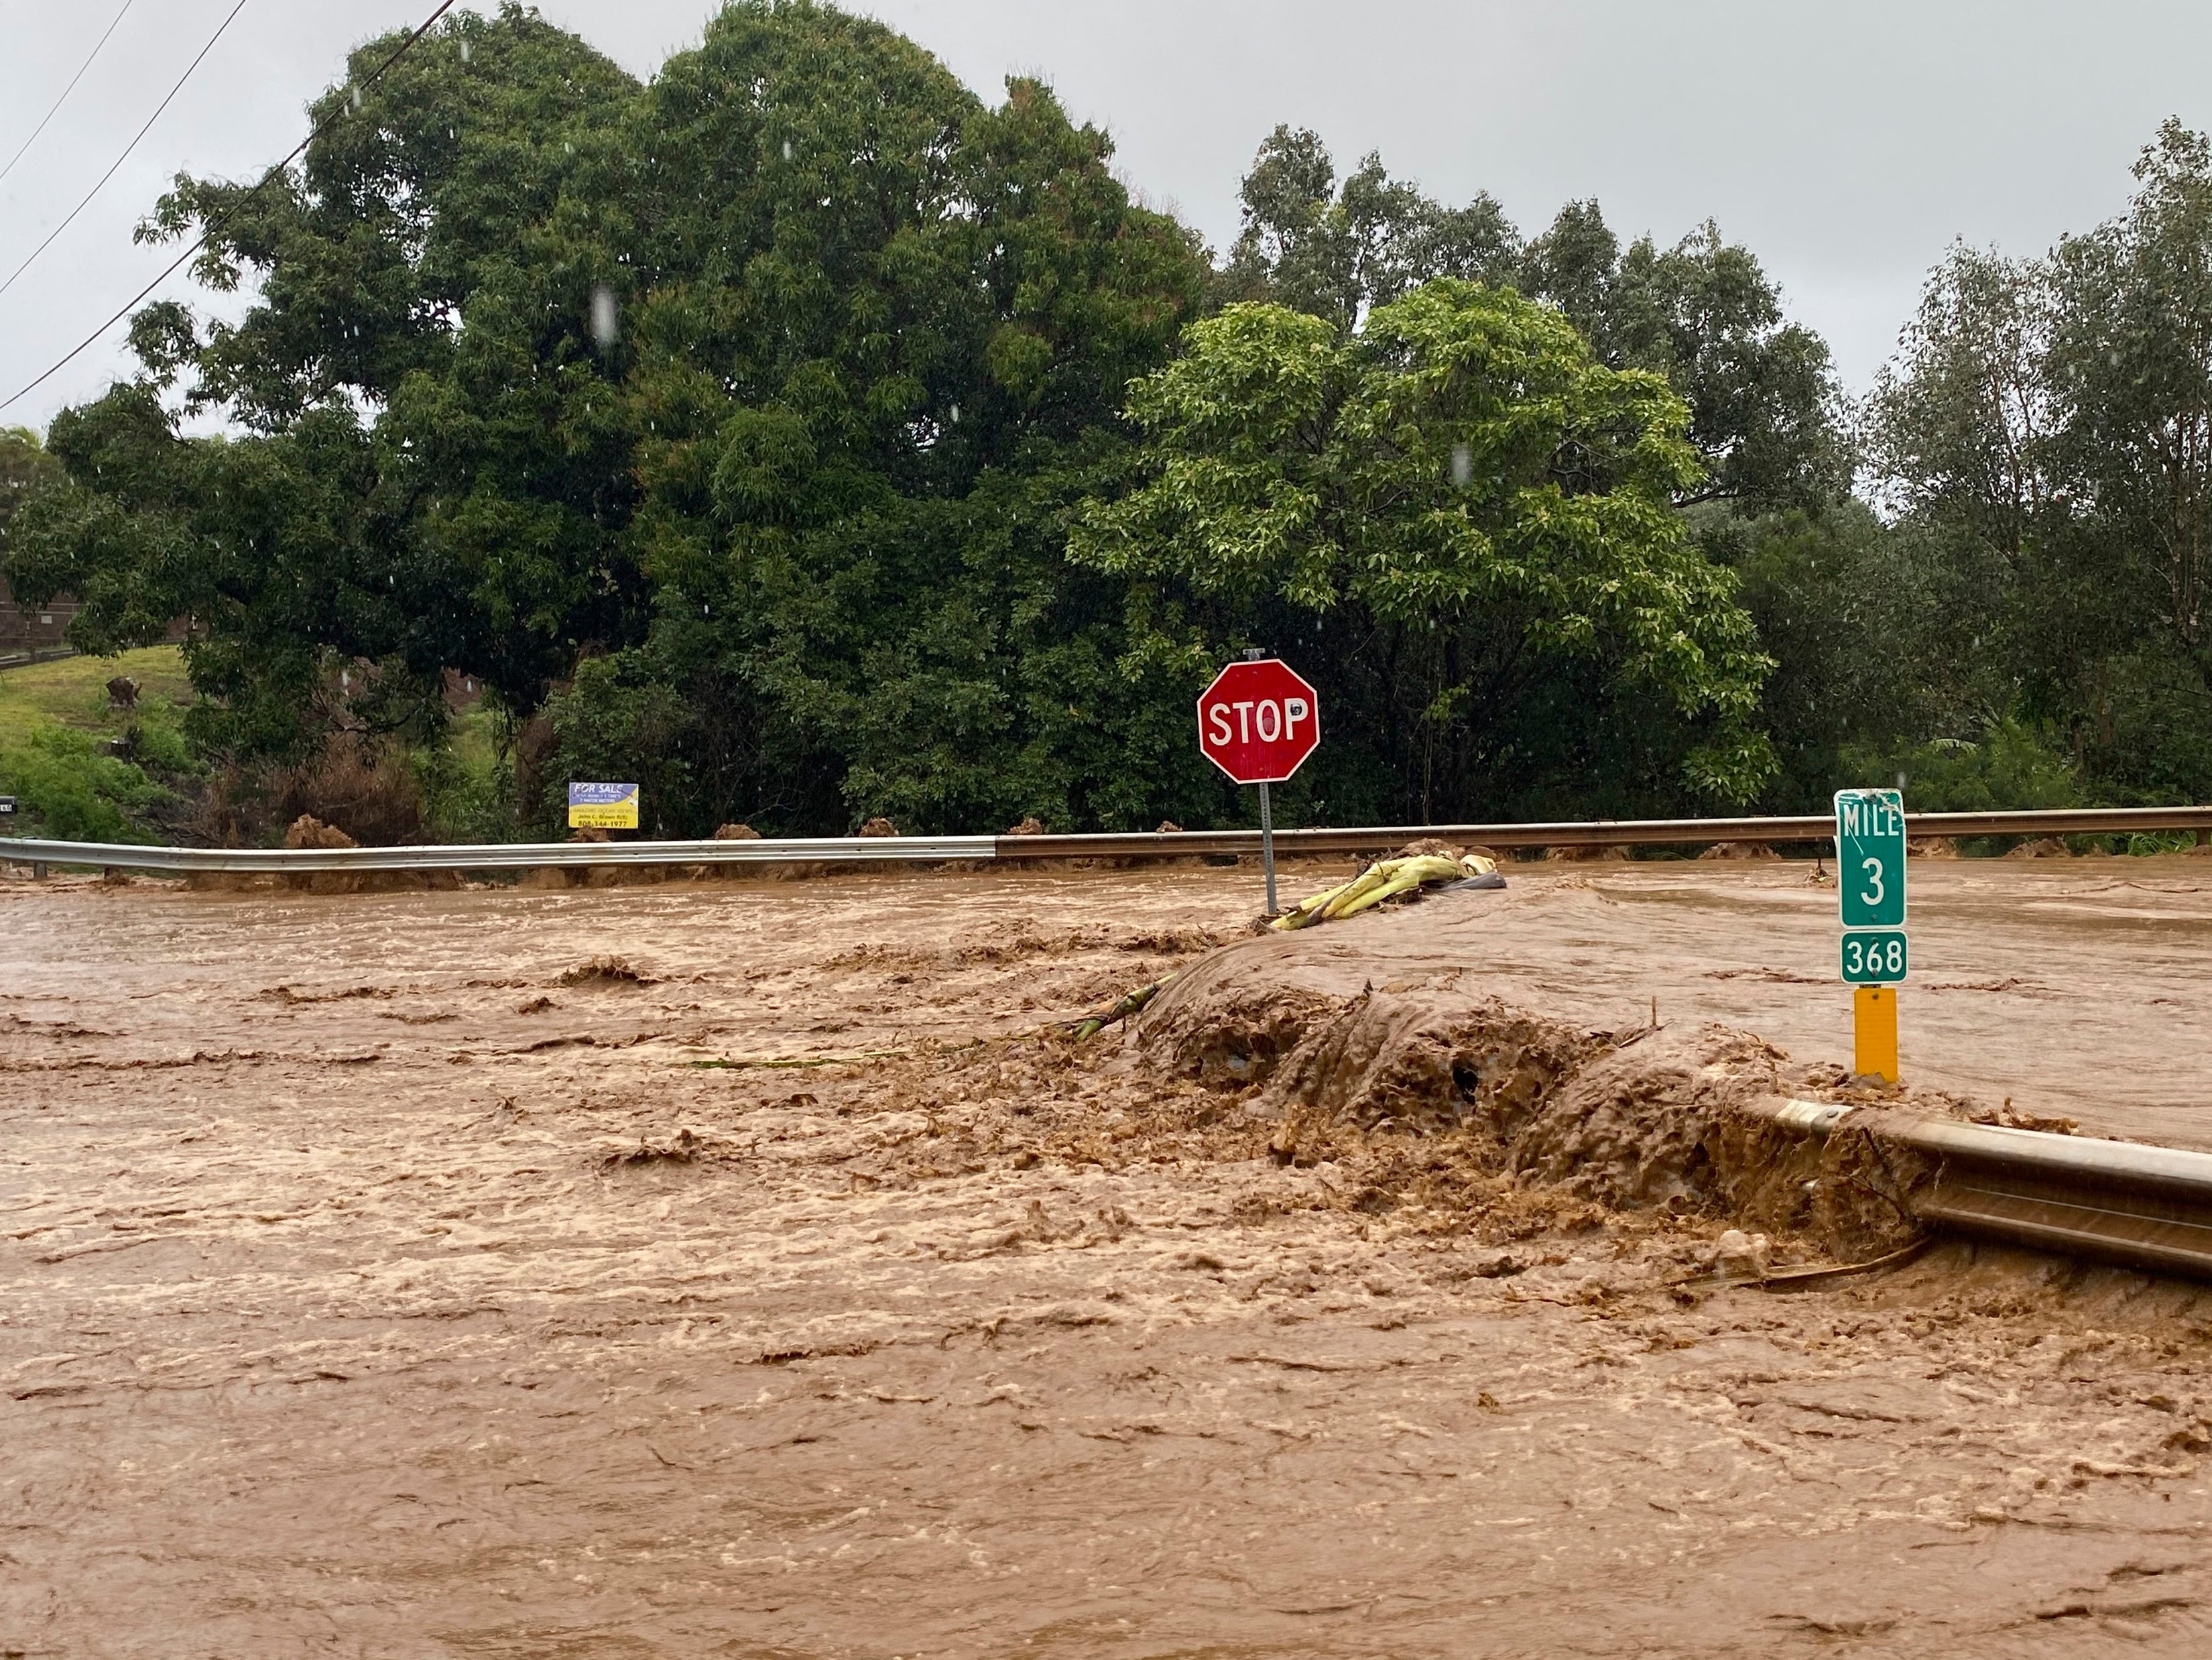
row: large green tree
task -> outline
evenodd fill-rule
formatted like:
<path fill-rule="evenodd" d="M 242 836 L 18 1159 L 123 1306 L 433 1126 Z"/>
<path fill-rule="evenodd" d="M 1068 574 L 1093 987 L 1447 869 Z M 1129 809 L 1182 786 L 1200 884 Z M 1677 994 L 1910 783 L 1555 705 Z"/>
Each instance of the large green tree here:
<path fill-rule="evenodd" d="M 58 470 L 58 464 L 46 450 L 39 435 L 25 427 L 0 429 L 0 551 L 7 547 L 8 527 L 16 508 L 34 485 L 51 478 Z"/>
<path fill-rule="evenodd" d="M 2011 260 L 1960 246 L 1930 275 L 1918 313 L 1869 403 L 1867 452 L 1879 487 L 1954 603 L 1951 629 L 1929 661 L 1972 663 L 1977 706 L 1954 709 L 1926 736 L 1972 743 L 1980 731 L 2018 721 L 2046 732 L 2095 790 L 2124 797 L 2197 795 L 2212 789 L 2212 621 L 2204 589 L 2212 571 L 2212 149 L 2203 136 L 2169 121 L 2136 163 L 2136 194 L 2124 213 L 2087 233 L 2064 237 L 2047 258 Z"/>
<path fill-rule="evenodd" d="M 1279 126 L 1263 144 L 1242 186 L 1243 227 L 1220 282 L 1225 298 L 1271 300 L 1352 330 L 1370 311 L 1439 276 L 1511 287 L 1559 308 L 1609 368 L 1647 369 L 1665 378 L 1690 408 L 1689 436 L 1705 464 L 1683 501 L 1726 500 L 1745 513 L 1821 507 L 1847 489 L 1849 465 L 1828 350 L 1814 332 L 1784 318 L 1779 291 L 1747 248 L 1725 242 L 1713 222 L 1663 249 L 1647 234 L 1624 248 L 1593 201 L 1568 203 L 1544 234 L 1526 242 L 1486 192 L 1455 210 L 1389 176 L 1375 154 L 1340 182 L 1328 149 L 1316 133 Z"/>
<path fill-rule="evenodd" d="M 1657 374 L 1607 368 L 1557 311 L 1476 283 L 1442 277 L 1373 310 L 1356 333 L 1277 305 L 1244 301 L 1190 329 L 1182 357 L 1139 384 L 1131 408 L 1149 435 L 1140 486 L 1088 512 L 1076 544 L 1088 563 L 1133 579 L 1130 672 L 1193 685 L 1231 648 L 1253 642 L 1287 648 L 1321 684 L 1333 743 L 1310 786 L 1338 815 L 1468 818 L 1574 796 L 1604 806 L 1691 794 L 1739 801 L 1757 791 L 1773 760 L 1748 721 L 1767 666 L 1727 572 L 1702 557 L 1672 502 L 1702 477 L 1683 404 Z"/>
<path fill-rule="evenodd" d="M 638 637 L 646 622 L 644 585 L 623 537 L 635 503 L 631 410 L 589 325 L 592 289 L 620 270 L 615 221 L 634 81 L 577 40 L 512 5 L 491 20 L 459 14 L 356 101 L 350 88 L 390 55 L 398 37 L 368 43 L 313 112 L 326 126 L 298 168 L 261 187 L 180 178 L 145 229 L 158 239 L 211 231 L 194 273 L 218 293 L 252 278 L 257 296 L 237 323 L 201 319 L 179 301 L 157 302 L 133 319 L 143 376 L 56 419 L 49 441 L 73 483 L 33 504 L 13 556 L 21 581 L 80 594 L 82 643 L 100 649 L 149 640 L 183 616 L 202 739 L 229 753 L 295 757 L 319 743 L 334 716 L 435 733 L 444 669 L 465 670 L 514 710 L 532 708 L 586 646 Z M 184 421 L 209 411 L 229 417 L 228 436 L 188 438 Z"/>
<path fill-rule="evenodd" d="M 916 826 L 964 828 L 1037 813 L 1056 823 L 1137 823 L 1154 805 L 1116 739 L 1143 702 L 1110 672 L 1117 611 L 1065 558 L 1066 511 L 1125 446 L 1118 410 L 1127 380 L 1164 359 L 1202 289 L 1203 258 L 1182 227 L 1134 205 L 1112 174 L 1107 137 L 1073 124 L 1043 85 L 1017 79 L 998 108 L 984 106 L 915 45 L 875 24 L 806 7 L 730 8 L 696 52 L 671 61 L 641 106 L 640 284 L 628 382 L 642 413 L 637 554 L 656 586 L 649 640 L 613 671 L 626 696 L 674 686 L 689 714 L 669 734 L 702 812 L 836 829 L 878 812 Z"/>
<path fill-rule="evenodd" d="M 1116 459 L 1124 386 L 1164 358 L 1202 289 L 1203 255 L 1182 227 L 1130 204 L 1102 132 L 1072 124 L 1042 85 L 1017 81 L 994 109 L 897 33 L 822 5 L 737 3 L 645 88 L 528 10 L 455 18 L 356 97 L 393 41 L 370 42 L 316 109 L 330 128 L 272 189 L 181 179 L 149 228 L 163 237 L 216 227 L 197 274 L 218 290 L 252 277 L 258 298 L 235 325 L 161 304 L 135 320 L 144 376 L 57 422 L 52 441 L 73 482 L 43 502 L 15 567 L 28 585 L 82 593 L 86 644 L 125 644 L 188 616 L 203 740 L 243 757 L 296 755 L 338 723 L 435 733 L 444 670 L 475 677 L 522 727 L 526 791 L 589 760 L 654 773 L 664 828 L 708 829 L 725 815 L 818 830 L 887 809 L 926 824 L 1042 811 L 1063 821 L 1141 812 L 1110 736 L 1134 699 L 1110 671 L 1119 611 L 1064 560 L 1066 510 Z M 185 437 L 181 419 L 211 410 L 231 418 L 229 437 Z"/>

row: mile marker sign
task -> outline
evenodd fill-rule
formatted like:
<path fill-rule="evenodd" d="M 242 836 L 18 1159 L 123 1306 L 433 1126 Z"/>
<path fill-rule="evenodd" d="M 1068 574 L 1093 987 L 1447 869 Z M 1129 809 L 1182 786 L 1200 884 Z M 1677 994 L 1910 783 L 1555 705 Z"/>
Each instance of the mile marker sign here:
<path fill-rule="evenodd" d="M 1910 967 L 1905 922 L 1906 847 L 1901 794 L 1894 789 L 1840 790 L 1834 797 L 1841 935 L 1839 949 L 1841 979 L 1854 986 L 1855 1073 L 1897 1083 L 1899 1076 L 1895 987 L 1906 980 Z"/>
<path fill-rule="evenodd" d="M 1200 751 L 1237 783 L 1259 786 L 1267 911 L 1273 915 L 1277 902 L 1269 784 L 1289 780 L 1319 745 L 1318 698 L 1314 688 L 1279 660 L 1255 656 L 1227 666 L 1197 699 Z"/>
<path fill-rule="evenodd" d="M 1856 789 L 1838 792 L 1835 796 L 1841 922 L 1844 928 L 1902 929 L 1905 920 L 1905 833 L 1900 793 L 1895 790 Z"/>

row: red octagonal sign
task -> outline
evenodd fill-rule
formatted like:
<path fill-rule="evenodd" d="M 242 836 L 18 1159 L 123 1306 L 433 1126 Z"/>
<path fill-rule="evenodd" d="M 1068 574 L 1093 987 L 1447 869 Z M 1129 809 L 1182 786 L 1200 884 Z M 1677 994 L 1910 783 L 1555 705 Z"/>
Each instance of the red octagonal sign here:
<path fill-rule="evenodd" d="M 1319 745 L 1317 696 L 1313 687 L 1278 659 L 1237 661 L 1225 667 L 1199 697 L 1197 705 L 1201 751 L 1239 784 L 1275 783 L 1288 780 Z"/>

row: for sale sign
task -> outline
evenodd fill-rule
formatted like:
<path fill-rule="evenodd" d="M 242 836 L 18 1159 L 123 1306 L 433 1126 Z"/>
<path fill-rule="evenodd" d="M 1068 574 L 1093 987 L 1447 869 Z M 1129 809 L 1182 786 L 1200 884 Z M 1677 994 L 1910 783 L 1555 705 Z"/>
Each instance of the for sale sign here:
<path fill-rule="evenodd" d="M 570 828 L 626 829 L 639 829 L 639 785 L 634 782 L 571 782 L 568 786 L 568 824 Z"/>
<path fill-rule="evenodd" d="M 1278 659 L 1261 659 L 1234 662 L 1224 669 L 1197 701 L 1201 752 L 1239 784 L 1266 784 L 1287 781 L 1319 745 L 1319 717 L 1316 690 Z"/>

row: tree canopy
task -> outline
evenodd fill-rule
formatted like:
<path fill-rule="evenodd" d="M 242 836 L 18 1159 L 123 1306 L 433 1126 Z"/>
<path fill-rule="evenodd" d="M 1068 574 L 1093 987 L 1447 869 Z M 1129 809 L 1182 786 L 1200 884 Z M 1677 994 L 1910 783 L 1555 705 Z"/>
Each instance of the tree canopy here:
<path fill-rule="evenodd" d="M 1823 505 L 1847 485 L 1848 463 L 1837 427 L 1840 404 L 1825 344 L 1809 330 L 1784 319 L 1779 292 L 1747 248 L 1726 243 L 1711 221 L 1667 249 L 1645 234 L 1624 248 L 1594 201 L 1568 203 L 1542 234 L 1525 240 L 1488 194 L 1453 210 L 1389 175 L 1375 153 L 1339 184 L 1328 150 L 1315 133 L 1279 126 L 1263 144 L 1242 187 L 1243 227 L 1220 282 L 1229 297 L 1273 300 L 1352 331 L 1370 311 L 1437 277 L 1472 279 L 1551 303 L 1584 335 L 1607 368 L 1645 369 L 1663 376 L 1690 407 L 1690 437 L 1706 464 L 1683 500 L 1726 499 L 1750 510 Z"/>
<path fill-rule="evenodd" d="M 1224 655 L 1250 640 L 1297 639 L 1355 766 L 1323 764 L 1316 778 L 1336 807 L 1360 815 L 1468 817 L 1499 795 L 1589 787 L 1581 763 L 1622 700 L 1656 697 L 1673 713 L 1684 781 L 1723 800 L 1752 797 L 1772 763 L 1761 738 L 1746 725 L 1766 666 L 1728 575 L 1694 548 L 1671 499 L 1703 477 L 1683 404 L 1655 374 L 1607 368 L 1557 311 L 1462 279 L 1438 278 L 1370 311 L 1356 333 L 1276 305 L 1242 301 L 1190 329 L 1186 352 L 1133 389 L 1131 412 L 1147 431 L 1140 487 L 1086 514 L 1075 547 L 1086 563 L 1132 579 L 1131 667 L 1200 683 Z M 1563 676 L 1601 694 L 1578 721 L 1540 694 Z M 1644 767 L 1618 770 L 1614 789 L 1659 787 Z"/>
<path fill-rule="evenodd" d="M 143 234 L 210 236 L 192 271 L 207 289 L 251 295 L 221 317 L 166 299 L 133 319 L 139 375 L 57 419 L 0 554 L 20 592 L 78 594 L 77 641 L 97 650 L 149 641 L 186 618 L 194 741 L 234 772 L 309 763 L 337 733 L 438 753 L 456 677 L 483 689 L 497 719 L 513 824 L 544 826 L 569 776 L 638 777 L 654 829 L 840 830 L 880 812 L 912 829 L 976 830 L 1033 815 L 1058 829 L 1223 822 L 1243 810 L 1192 744 L 1188 699 L 1228 653 L 1256 643 L 1291 655 L 1328 698 L 1330 742 L 1282 803 L 1288 818 L 1441 818 L 1751 803 L 1806 775 L 1787 701 L 1832 700 L 1760 633 L 1821 635 L 1826 598 L 1791 610 L 1790 534 L 1839 572 L 1878 537 L 1842 505 L 1850 462 L 1825 347 L 1789 319 L 1757 259 L 1708 224 L 1676 243 L 1620 242 L 1589 202 L 1527 238 L 1488 196 L 1448 207 L 1368 157 L 1343 179 L 1314 133 L 1277 129 L 1242 185 L 1243 230 L 1218 266 L 1188 228 L 1132 198 L 1103 131 L 1072 121 L 1043 82 L 1016 77 L 989 101 L 896 31 L 810 1 L 735 0 L 645 82 L 523 7 L 452 15 L 372 84 L 398 37 L 365 43 L 313 109 L 321 135 L 270 185 L 179 177 Z"/>
<path fill-rule="evenodd" d="M 1934 661 L 1971 665 L 1942 720 L 1943 737 L 1970 739 L 1977 728 L 2019 721 L 2045 732 L 2087 786 L 2125 799 L 2197 798 L 2212 791 L 2212 622 L 2203 589 L 2212 572 L 2212 144 L 2178 122 L 2167 122 L 2137 161 L 2136 197 L 2123 214 L 2033 259 L 2010 259 L 1960 245 L 1931 274 L 1919 310 L 1867 408 L 1868 451 L 1881 491 L 1951 599 L 1915 642 Z"/>

